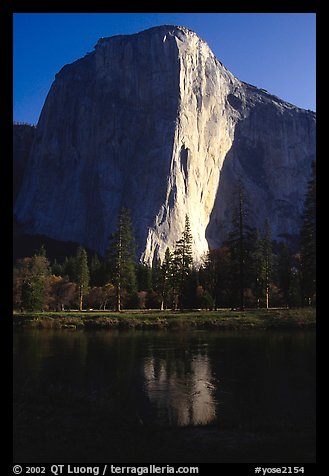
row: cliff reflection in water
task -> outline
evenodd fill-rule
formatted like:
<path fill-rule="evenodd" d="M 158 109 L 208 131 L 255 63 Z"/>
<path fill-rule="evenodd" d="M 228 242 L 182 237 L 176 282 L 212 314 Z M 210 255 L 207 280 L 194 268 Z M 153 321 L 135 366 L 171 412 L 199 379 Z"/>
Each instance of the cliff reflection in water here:
<path fill-rule="evenodd" d="M 145 390 L 148 397 L 153 406 L 155 406 L 159 419 L 173 425 L 183 426 L 192 425 L 203 425 L 208 424 L 216 418 L 216 402 L 214 396 L 215 385 L 214 387 L 210 363 L 208 356 L 199 354 L 189 360 L 181 359 L 169 360 L 161 358 L 147 357 L 144 364 Z"/>

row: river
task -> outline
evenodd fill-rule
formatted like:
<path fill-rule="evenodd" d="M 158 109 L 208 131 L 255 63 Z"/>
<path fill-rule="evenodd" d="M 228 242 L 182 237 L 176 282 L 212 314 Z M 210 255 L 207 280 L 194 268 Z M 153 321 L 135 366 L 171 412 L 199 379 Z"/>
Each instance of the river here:
<path fill-rule="evenodd" d="M 106 331 L 14 329 L 14 462 L 85 463 L 113 462 L 122 463 L 156 463 L 203 462 L 302 463 L 315 461 L 315 331 L 309 331 L 175 331 Z"/>

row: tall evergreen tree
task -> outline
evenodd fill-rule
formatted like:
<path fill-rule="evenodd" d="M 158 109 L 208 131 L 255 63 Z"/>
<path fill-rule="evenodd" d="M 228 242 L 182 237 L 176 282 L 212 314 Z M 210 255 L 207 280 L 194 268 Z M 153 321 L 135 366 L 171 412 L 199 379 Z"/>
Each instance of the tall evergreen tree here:
<path fill-rule="evenodd" d="M 210 294 L 212 298 L 214 307 L 225 307 L 232 306 L 232 288 L 233 290 L 232 276 L 231 255 L 228 246 L 223 246 L 218 249 L 210 250 L 205 258 L 204 264 L 202 270 L 199 274 L 201 278 L 200 282 Z"/>
<path fill-rule="evenodd" d="M 152 290 L 152 272 L 151 268 L 147 265 L 139 263 L 136 268 L 136 272 L 137 286 L 138 291 L 148 291 L 148 292 Z"/>
<path fill-rule="evenodd" d="M 160 309 L 162 310 L 167 307 L 167 302 L 170 291 L 171 284 L 172 268 L 172 254 L 167 246 L 163 261 L 160 268 L 160 286 L 161 300 Z"/>
<path fill-rule="evenodd" d="M 77 254 L 75 260 L 74 273 L 75 281 L 78 286 L 79 296 L 79 310 L 82 311 L 83 309 L 83 299 L 85 294 L 87 294 L 89 283 L 90 276 L 89 273 L 87 253 L 83 247 L 78 247 Z"/>
<path fill-rule="evenodd" d="M 192 249 L 192 237 L 189 219 L 188 215 L 186 213 L 185 220 L 185 224 L 181 239 L 176 241 L 176 244 L 174 252 L 173 263 L 174 272 L 173 273 L 174 279 L 174 283 L 175 291 L 177 295 L 178 305 L 182 310 L 183 306 L 183 297 L 184 287 L 186 279 L 190 272 L 193 264 Z"/>
<path fill-rule="evenodd" d="M 51 266 L 51 273 L 56 276 L 63 276 L 64 272 L 64 270 L 63 265 L 57 262 L 56 258 L 55 258 Z"/>
<path fill-rule="evenodd" d="M 100 260 L 97 254 L 95 253 L 92 258 L 90 264 L 90 286 L 102 286 L 106 284 L 107 280 L 107 279 L 104 262 Z"/>
<path fill-rule="evenodd" d="M 252 239 L 253 247 L 251 254 L 252 254 L 252 261 L 251 265 L 252 269 L 252 289 L 254 294 L 256 298 L 258 309 L 260 306 L 260 302 L 263 296 L 264 284 L 264 268 L 263 249 L 263 245 L 261 237 L 258 229 L 254 230 Z"/>
<path fill-rule="evenodd" d="M 304 204 L 303 224 L 302 225 L 300 240 L 301 252 L 301 259 L 300 263 L 301 269 L 301 286 L 303 302 L 305 304 L 311 304 L 316 291 L 316 165 L 314 161 L 312 164 L 312 174 L 309 182 Z"/>
<path fill-rule="evenodd" d="M 244 296 L 246 285 L 246 275 L 249 268 L 248 261 L 250 253 L 249 247 L 250 245 L 250 228 L 247 223 L 247 214 L 248 210 L 245 189 L 241 181 L 239 181 L 235 193 L 234 200 L 235 204 L 233 216 L 232 229 L 227 244 L 229 248 L 231 256 L 231 271 L 233 280 L 232 285 L 232 291 L 235 295 L 234 299 L 240 308 L 240 309 L 244 309 Z"/>
<path fill-rule="evenodd" d="M 75 272 L 76 262 L 76 258 L 77 257 L 73 256 L 68 257 L 66 256 L 63 263 L 63 276 L 67 276 L 68 277 L 70 281 L 74 282 L 75 280 Z"/>
<path fill-rule="evenodd" d="M 263 261 L 264 265 L 263 266 L 264 280 L 265 296 L 266 308 L 269 309 L 269 297 L 270 283 L 272 272 L 273 256 L 272 251 L 271 232 L 270 225 L 268 220 L 265 221 L 264 233 L 262 241 L 263 255 Z"/>
<path fill-rule="evenodd" d="M 276 273 L 277 283 L 282 292 L 283 296 L 284 304 L 290 304 L 290 291 L 292 283 L 293 276 L 292 267 L 292 258 L 291 253 L 286 243 L 280 243 L 278 248 L 277 259 Z"/>
<path fill-rule="evenodd" d="M 242 310 L 244 307 L 244 289 L 245 281 L 244 283 L 245 267 L 245 248 L 244 225 L 244 190 L 241 186 L 239 189 L 239 278 L 240 278 L 239 282 L 240 306 Z"/>
<path fill-rule="evenodd" d="M 126 208 L 122 208 L 119 214 L 117 230 L 110 237 L 110 244 L 107 255 L 112 283 L 116 286 L 117 294 L 116 305 L 117 311 L 121 311 L 122 305 L 121 300 L 123 287 L 129 292 L 132 292 L 136 290 L 136 264 L 133 233 L 130 212 Z"/>

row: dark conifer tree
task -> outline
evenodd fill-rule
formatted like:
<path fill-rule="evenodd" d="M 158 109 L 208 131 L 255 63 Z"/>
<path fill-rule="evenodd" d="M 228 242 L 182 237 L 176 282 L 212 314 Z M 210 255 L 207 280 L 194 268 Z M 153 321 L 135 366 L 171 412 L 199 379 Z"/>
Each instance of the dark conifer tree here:
<path fill-rule="evenodd" d="M 312 168 L 312 175 L 308 185 L 304 206 L 303 222 L 302 226 L 300 239 L 301 245 L 300 274 L 301 272 L 301 288 L 303 304 L 309 305 L 313 302 L 316 290 L 316 165 L 313 161 Z"/>
<path fill-rule="evenodd" d="M 183 295 L 185 283 L 188 276 L 191 270 L 193 264 L 192 249 L 192 236 L 191 232 L 189 218 L 187 214 L 185 217 L 185 224 L 181 239 L 176 241 L 173 259 L 173 269 L 174 289 L 177 299 L 177 303 L 175 303 L 175 307 L 178 305 L 181 310 L 183 307 Z"/>
<path fill-rule="evenodd" d="M 259 309 L 261 300 L 263 298 L 264 284 L 264 262 L 262 240 L 257 228 L 253 233 L 252 240 L 253 248 L 251 253 L 252 257 L 251 268 L 252 276 L 251 287 L 257 303 L 257 306 Z"/>
<path fill-rule="evenodd" d="M 277 284 L 281 290 L 283 295 L 284 305 L 290 305 L 290 293 L 292 282 L 293 277 L 292 266 L 292 256 L 290 251 L 286 243 L 281 242 L 278 246 L 277 258 L 276 275 Z"/>
<path fill-rule="evenodd" d="M 269 309 L 269 297 L 270 283 L 272 275 L 273 257 L 272 249 L 271 232 L 270 225 L 268 220 L 265 221 L 264 233 L 262 241 L 263 261 L 263 278 L 264 282 L 265 298 L 266 308 Z"/>
<path fill-rule="evenodd" d="M 122 289 L 125 289 L 131 293 L 136 290 L 136 263 L 134 241 L 130 212 L 126 208 L 122 208 L 119 213 L 117 230 L 110 237 L 110 244 L 107 255 L 111 279 L 112 283 L 116 286 L 117 294 L 116 307 L 118 311 L 121 311 L 122 305 L 121 301 Z"/>
<path fill-rule="evenodd" d="M 161 264 L 159 272 L 159 290 L 161 294 L 161 299 L 160 310 L 167 308 L 168 300 L 171 291 L 172 281 L 172 273 L 173 269 L 172 254 L 167 246 L 163 261 Z"/>
<path fill-rule="evenodd" d="M 152 289 L 152 272 L 151 268 L 147 265 L 139 263 L 136 268 L 136 272 L 137 286 L 138 291 L 146 291 L 150 292 Z"/>
<path fill-rule="evenodd" d="M 78 247 L 77 254 L 75 260 L 75 267 L 74 265 L 75 270 L 74 275 L 75 273 L 74 280 L 78 286 L 79 298 L 79 310 L 82 311 L 83 309 L 83 297 L 87 294 L 88 290 L 90 275 L 89 277 L 88 259 L 86 250 L 82 247 Z"/>
<path fill-rule="evenodd" d="M 232 290 L 234 296 L 235 306 L 241 307 L 239 308 L 244 310 L 244 296 L 247 278 L 247 271 L 249 270 L 248 261 L 250 254 L 250 228 L 247 222 L 247 217 L 248 209 L 245 191 L 245 188 L 240 180 L 235 191 L 234 201 L 235 203 L 234 208 L 232 228 L 227 244 L 229 248 L 231 256 Z"/>

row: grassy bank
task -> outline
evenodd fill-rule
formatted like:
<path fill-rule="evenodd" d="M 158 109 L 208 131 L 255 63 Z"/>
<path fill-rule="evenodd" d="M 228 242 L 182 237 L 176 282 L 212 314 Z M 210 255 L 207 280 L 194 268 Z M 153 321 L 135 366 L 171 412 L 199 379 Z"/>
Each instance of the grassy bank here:
<path fill-rule="evenodd" d="M 80 328 L 89 329 L 107 329 L 116 328 L 129 329 L 133 328 L 140 329 L 222 329 L 238 329 L 315 328 L 316 320 L 316 308 L 297 308 L 295 309 L 263 309 L 239 311 L 233 311 L 228 309 L 215 311 L 188 311 L 184 312 L 166 311 L 143 311 L 103 312 L 99 311 L 85 312 L 49 312 L 13 313 L 13 326 L 23 326 L 41 328 L 76 329 Z"/>

